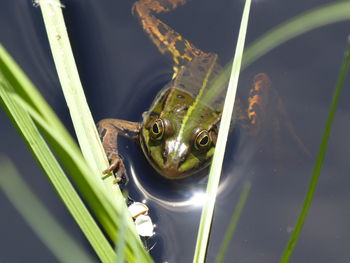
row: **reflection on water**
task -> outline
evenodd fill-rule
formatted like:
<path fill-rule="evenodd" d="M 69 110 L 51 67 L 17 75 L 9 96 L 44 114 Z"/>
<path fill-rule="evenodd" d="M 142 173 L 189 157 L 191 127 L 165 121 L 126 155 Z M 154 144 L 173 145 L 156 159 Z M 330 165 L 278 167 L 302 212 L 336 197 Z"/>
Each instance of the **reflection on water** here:
<path fill-rule="evenodd" d="M 267 136 L 263 141 L 253 138 L 247 139 L 241 130 L 232 136 L 228 145 L 220 193 L 217 201 L 207 262 L 213 262 L 240 194 L 243 182 L 249 179 L 252 183 L 252 189 L 224 262 L 277 262 L 293 228 L 311 175 L 313 159 L 305 156 L 285 130 L 281 130 L 277 136 Z M 75 1 L 65 2 L 64 13 L 78 67 L 95 120 L 113 117 L 134 121 L 141 120 L 142 112 L 148 108 L 159 88 L 171 75 L 171 68 L 149 41 L 130 12 L 133 1 Z M 250 88 L 252 76 L 259 72 L 267 72 L 285 104 L 286 109 L 298 135 L 314 156 L 317 150 L 328 106 L 342 57 L 346 38 L 349 33 L 349 22 L 344 22 L 319 29 L 292 40 L 266 55 L 243 72 L 240 79 L 238 95 L 245 99 Z M 152 219 L 156 225 L 156 234 L 149 242 L 152 256 L 159 262 L 192 262 L 201 208 L 198 202 L 204 202 L 205 176 L 192 181 L 172 182 L 160 177 L 149 165 L 136 145 L 131 142 L 123 142 L 121 151 L 129 168 L 131 197 L 138 201 L 146 200 Z M 348 204 L 349 198 L 350 143 L 348 139 L 350 111 L 348 100 L 350 93 L 349 89 L 344 89 L 343 98 L 340 102 L 325 163 L 316 194 L 293 259 L 298 262 L 344 262 L 349 258 L 348 247 L 350 241 Z M 0 10 L 1 43 L 13 54 L 66 124 L 71 125 L 56 76 L 39 12 L 29 1 L 4 1 Z M 193 0 L 178 10 L 162 15 L 162 19 L 204 50 L 218 53 L 223 65 L 232 57 L 234 43 L 241 13 L 241 1 L 220 0 L 216 2 Z M 4 115 L 0 112 L 1 124 L 0 150 L 14 159 L 20 159 L 26 178 L 43 196 L 69 229 L 76 231 L 76 226 L 49 186 L 40 181 L 39 171 L 30 155 L 19 141 Z M 329 0 L 291 1 L 258 1 L 253 4 L 247 39 L 248 43 L 276 25 L 312 7 L 333 2 Z M 13 254 L 11 249 L 1 251 L 4 262 L 18 262 L 41 255 L 44 262 L 52 262 L 52 255 L 48 253 L 44 256 L 42 244 L 30 233 L 24 234 L 25 230 L 17 225 L 18 216 L 9 207 L 1 216 L 12 227 L 4 230 L 1 247 L 17 247 L 19 241 L 24 242 L 20 253 Z"/>
<path fill-rule="evenodd" d="M 152 247 L 150 252 L 157 262 L 176 262 L 180 260 L 190 261 L 193 255 L 200 216 L 202 207 L 206 199 L 206 187 L 208 170 L 193 177 L 180 180 L 172 180 L 166 179 L 159 175 L 147 162 L 138 146 L 131 141 L 121 140 L 121 153 L 130 157 L 126 162 L 129 164 L 129 175 L 130 179 L 127 188 L 131 197 L 137 201 L 144 201 L 150 209 L 150 215 L 155 225 L 155 235 L 148 240 L 148 247 Z M 218 203 L 226 204 L 225 213 L 226 220 L 230 217 L 240 193 L 243 181 L 251 179 L 251 172 L 247 167 L 251 159 L 256 154 L 252 154 L 253 146 L 248 143 L 242 146 L 243 138 L 238 131 L 232 133 L 229 139 L 229 145 L 232 145 L 227 150 L 222 178 L 218 191 Z M 234 155 L 238 152 L 242 152 L 240 156 Z"/>
<path fill-rule="evenodd" d="M 205 191 L 206 187 L 207 177 L 203 178 L 196 182 L 191 182 L 187 180 L 181 184 L 180 182 L 159 178 L 159 174 L 154 176 L 160 181 L 165 180 L 161 183 L 157 182 L 157 185 L 147 182 L 142 182 L 135 172 L 134 168 L 130 165 L 130 172 L 133 183 L 142 196 L 147 200 L 155 201 L 159 205 L 166 209 L 175 211 L 184 211 L 189 209 L 193 209 L 193 207 L 202 207 L 205 202 L 207 197 Z M 233 176 L 227 176 L 220 184 L 218 191 L 218 196 L 229 186 L 234 186 L 235 180 Z M 152 181 L 149 177 L 155 174 L 149 174 L 142 180 Z M 173 191 L 171 196 L 168 191 Z M 205 174 L 207 175 L 208 171 L 206 169 Z M 173 197 L 173 200 L 170 198 Z"/>

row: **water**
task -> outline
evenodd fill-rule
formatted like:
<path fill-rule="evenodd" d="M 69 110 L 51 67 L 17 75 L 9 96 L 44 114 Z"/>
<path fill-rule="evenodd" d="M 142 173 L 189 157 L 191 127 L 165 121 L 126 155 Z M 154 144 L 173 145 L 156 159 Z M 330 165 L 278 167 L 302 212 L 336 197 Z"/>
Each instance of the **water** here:
<path fill-rule="evenodd" d="M 238 94 L 243 99 L 247 97 L 254 74 L 265 71 L 271 77 L 274 87 L 280 94 L 297 133 L 313 156 L 309 158 L 296 144 L 286 130 L 282 128 L 278 137 L 270 136 L 262 140 L 254 139 L 248 140 L 242 131 L 231 136 L 227 156 L 224 176 L 225 186 L 218 198 L 208 254 L 208 262 L 213 262 L 244 183 L 250 180 L 252 188 L 237 229 L 226 256 L 226 262 L 277 262 L 281 254 L 296 221 L 311 175 L 314 159 L 317 153 L 327 112 L 341 62 L 350 22 L 342 22 L 312 31 L 288 42 L 267 54 L 245 70 L 241 75 Z M 78 67 L 90 107 L 96 121 L 113 117 L 138 122 L 159 89 L 171 76 L 171 67 L 148 39 L 130 12 L 132 1 L 75 1 L 65 3 L 65 17 Z M 308 217 L 292 258 L 296 262 L 345 262 L 349 257 L 348 247 L 350 243 L 349 219 L 349 170 L 350 142 L 347 135 L 350 131 L 349 80 L 347 82 L 337 112 L 324 165 L 317 190 Z M 153 221 L 156 225 L 156 235 L 148 242 L 155 247 L 150 252 L 157 262 L 191 262 L 193 255 L 200 213 L 200 205 L 191 203 L 194 193 L 203 191 L 205 184 L 204 179 L 180 185 L 169 182 L 157 175 L 147 163 L 138 147 L 130 141 L 122 140 L 121 147 L 131 179 L 129 186 L 133 198 L 137 200 L 147 199 Z M 5 1 L 0 11 L 0 22 L 1 42 L 21 65 L 68 127 L 72 129 L 51 58 L 40 15 L 40 10 L 32 7 L 31 2 L 23 1 Z M 218 52 L 223 65 L 232 57 L 243 4 L 239 1 L 221 0 L 217 2 L 193 0 L 186 5 L 159 17 L 204 51 Z M 63 225 L 82 243 L 84 238 L 48 183 L 19 136 L 15 132 L 4 114 L 0 112 L 1 128 L 0 151 L 21 163 L 18 168 Z M 2 197 L 1 260 L 5 262 L 19 262 L 29 258 L 39 262 L 54 262 L 54 257 L 28 228 L 8 202 Z M 330 1 L 265 1 L 253 2 L 247 40 L 248 44 L 272 27 L 304 11 Z M 17 246 L 21 246 L 21 253 L 12 253 Z"/>

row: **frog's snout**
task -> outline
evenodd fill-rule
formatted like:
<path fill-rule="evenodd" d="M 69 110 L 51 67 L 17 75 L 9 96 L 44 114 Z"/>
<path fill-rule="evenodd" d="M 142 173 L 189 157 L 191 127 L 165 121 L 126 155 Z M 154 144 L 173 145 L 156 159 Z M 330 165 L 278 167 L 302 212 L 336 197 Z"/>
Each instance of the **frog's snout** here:
<path fill-rule="evenodd" d="M 163 167 L 163 175 L 164 175 L 169 178 L 172 178 L 176 179 L 177 178 L 182 176 L 180 175 L 178 167 L 179 167 L 179 163 L 177 162 L 167 162 Z"/>
<path fill-rule="evenodd" d="M 163 152 L 162 151 L 163 162 L 164 162 L 162 166 L 162 174 L 166 177 L 171 179 L 175 179 L 182 178 L 186 176 L 181 170 L 180 172 L 180 167 L 185 160 L 189 150 L 187 146 L 188 145 L 182 144 L 175 145 L 171 142 L 166 145 L 166 146 Z"/>

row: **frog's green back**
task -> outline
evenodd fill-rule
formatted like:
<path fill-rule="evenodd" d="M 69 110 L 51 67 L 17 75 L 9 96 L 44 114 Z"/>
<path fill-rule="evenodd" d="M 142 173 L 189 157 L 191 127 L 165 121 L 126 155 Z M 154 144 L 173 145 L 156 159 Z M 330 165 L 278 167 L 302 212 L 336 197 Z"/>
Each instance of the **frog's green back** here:
<path fill-rule="evenodd" d="M 196 57 L 185 66 L 178 71 L 174 79 L 167 84 L 157 96 L 144 118 L 140 136 L 140 143 L 144 152 L 150 162 L 158 172 L 169 178 L 180 178 L 191 175 L 201 169 L 205 168 L 210 162 L 214 150 L 217 130 L 217 125 L 220 120 L 222 108 L 221 104 L 215 103 L 209 104 L 202 101 L 211 82 L 220 71 L 220 67 L 216 63 L 217 55 L 207 55 L 204 57 Z M 150 129 L 157 119 L 162 121 L 162 128 L 156 127 L 155 130 L 164 129 L 164 134 L 161 140 L 152 140 L 150 133 Z M 196 149 L 198 141 L 198 135 L 204 131 L 209 141 L 208 146 L 204 149 Z"/>
<path fill-rule="evenodd" d="M 222 67 L 218 64 L 218 60 L 217 55 L 212 53 L 207 54 L 203 52 L 200 56 L 196 56 L 186 65 L 181 68 L 177 74 L 174 80 L 174 85 L 177 89 L 182 90 L 190 94 L 194 98 L 196 102 L 203 102 L 206 106 L 210 107 L 215 111 L 222 111 L 222 103 L 224 94 L 217 94 L 216 95 L 214 91 L 214 96 L 207 97 L 207 91 L 210 89 L 216 89 L 212 85 L 214 81 L 219 75 L 222 71 Z"/>

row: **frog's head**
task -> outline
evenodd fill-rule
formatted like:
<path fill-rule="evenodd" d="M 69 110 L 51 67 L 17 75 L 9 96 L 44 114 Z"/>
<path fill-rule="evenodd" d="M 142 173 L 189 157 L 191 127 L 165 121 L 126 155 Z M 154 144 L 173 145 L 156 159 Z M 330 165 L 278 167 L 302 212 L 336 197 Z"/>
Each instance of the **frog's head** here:
<path fill-rule="evenodd" d="M 187 122 L 185 125 L 181 114 L 163 114 L 163 116 L 149 116 L 145 118 L 140 133 L 140 143 L 144 153 L 148 160 L 157 171 L 163 176 L 170 179 L 178 179 L 187 177 L 203 169 L 209 165 L 214 151 L 217 135 L 217 127 L 210 122 Z"/>

